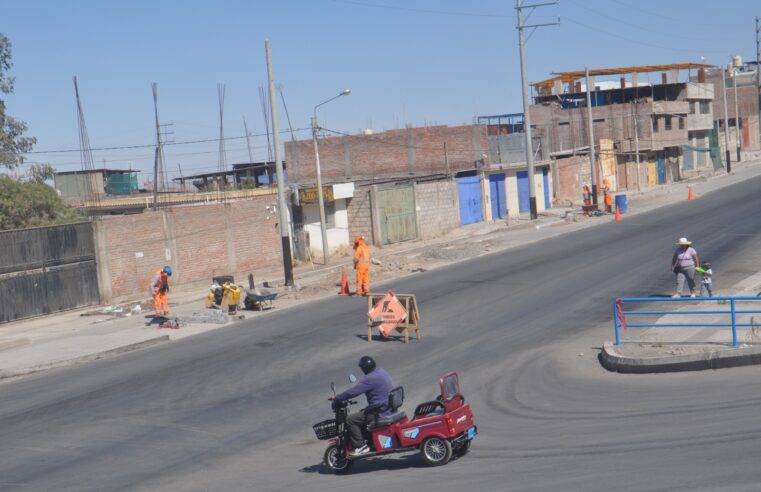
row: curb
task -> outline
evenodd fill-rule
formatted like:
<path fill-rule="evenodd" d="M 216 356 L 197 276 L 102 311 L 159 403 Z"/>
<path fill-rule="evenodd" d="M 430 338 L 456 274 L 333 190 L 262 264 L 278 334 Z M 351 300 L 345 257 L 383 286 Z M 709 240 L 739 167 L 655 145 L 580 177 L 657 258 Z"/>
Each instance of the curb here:
<path fill-rule="evenodd" d="M 8 370 L 0 370 L 0 380 L 21 376 L 65 366 L 74 365 L 123 354 L 128 352 L 153 346 L 170 340 L 169 334 L 158 337 L 92 354 L 90 354 L 66 360 L 60 361 L 10 371 Z"/>
<path fill-rule="evenodd" d="M 750 365 L 761 364 L 761 346 L 737 348 L 723 348 L 703 353 L 675 356 L 649 357 L 640 358 L 628 357 L 620 354 L 612 342 L 605 342 L 599 355 L 600 365 L 613 372 L 637 374 L 695 371 L 745 366 Z"/>

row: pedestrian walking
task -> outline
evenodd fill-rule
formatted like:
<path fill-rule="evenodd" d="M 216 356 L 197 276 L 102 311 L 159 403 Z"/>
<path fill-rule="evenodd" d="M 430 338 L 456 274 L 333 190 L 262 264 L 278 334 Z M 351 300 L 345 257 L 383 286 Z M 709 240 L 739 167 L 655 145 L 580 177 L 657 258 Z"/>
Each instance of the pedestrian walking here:
<path fill-rule="evenodd" d="M 354 256 L 354 268 L 356 271 L 356 294 L 364 296 L 368 294 L 370 290 L 369 285 L 369 275 L 370 253 L 369 248 L 365 242 L 364 237 L 357 235 L 355 239 L 353 247 L 355 251 Z"/>
<path fill-rule="evenodd" d="M 695 249 L 691 246 L 692 242 L 682 236 L 677 243 L 678 247 L 674 253 L 671 264 L 671 270 L 676 276 L 676 293 L 671 297 L 680 297 L 683 290 L 685 281 L 687 282 L 690 293 L 690 297 L 695 297 L 695 270 L 699 263 L 698 255 Z"/>
<path fill-rule="evenodd" d="M 708 297 L 712 297 L 712 285 L 713 281 L 712 278 L 713 274 L 711 264 L 710 262 L 704 260 L 699 268 L 696 269 L 702 276 L 701 280 L 700 297 L 704 297 L 704 290 L 708 293 Z"/>

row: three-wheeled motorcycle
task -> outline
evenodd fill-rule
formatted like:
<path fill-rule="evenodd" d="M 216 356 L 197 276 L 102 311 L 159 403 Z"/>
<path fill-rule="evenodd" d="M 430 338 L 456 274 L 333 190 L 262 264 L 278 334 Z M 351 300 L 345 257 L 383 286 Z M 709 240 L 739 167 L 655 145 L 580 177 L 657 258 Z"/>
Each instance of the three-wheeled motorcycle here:
<path fill-rule="evenodd" d="M 395 413 L 379 418 L 380 405 L 371 405 L 362 410 L 367 415 L 371 416 L 369 425 L 363 431 L 371 452 L 355 456 L 351 455 L 353 448 L 346 423 L 349 406 L 357 402 L 349 400 L 332 402 L 335 418 L 316 423 L 313 427 L 318 439 L 330 441 L 324 455 L 324 464 L 332 471 L 339 474 L 348 472 L 353 462 L 360 459 L 385 454 L 419 450 L 425 462 L 431 466 L 439 466 L 466 454 L 477 432 L 472 411 L 460 391 L 459 376 L 454 372 L 449 372 L 439 379 L 441 394 L 434 400 L 422 403 L 417 406 L 411 419 L 400 409 L 404 400 L 404 389 L 396 386 L 389 394 L 388 406 Z M 330 384 L 335 396 L 335 383 Z M 352 374 L 351 381 L 356 381 Z"/>

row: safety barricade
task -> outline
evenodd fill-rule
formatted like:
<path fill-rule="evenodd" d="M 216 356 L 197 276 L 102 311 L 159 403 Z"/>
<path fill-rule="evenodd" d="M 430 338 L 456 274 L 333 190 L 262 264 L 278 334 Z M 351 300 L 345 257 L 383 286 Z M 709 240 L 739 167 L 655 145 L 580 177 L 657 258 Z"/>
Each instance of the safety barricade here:
<path fill-rule="evenodd" d="M 367 336 L 368 342 L 372 340 L 372 331 L 374 327 L 378 327 L 380 334 L 387 338 L 393 330 L 405 334 L 405 343 L 409 342 L 411 328 L 415 331 L 416 339 L 420 340 L 421 336 L 419 329 L 420 315 L 415 295 L 397 294 L 389 290 L 386 294 L 367 294 L 368 306 L 368 332 Z"/>
<path fill-rule="evenodd" d="M 739 347 L 737 328 L 756 328 L 756 324 L 737 319 L 749 314 L 761 314 L 761 310 L 740 309 L 737 304 L 747 302 L 752 303 L 761 301 L 761 297 L 741 296 L 719 296 L 715 297 L 675 297 L 618 298 L 614 302 L 614 318 L 615 342 L 617 346 L 621 344 L 621 329 L 636 328 L 683 328 L 687 327 L 700 328 L 706 327 L 725 328 L 731 328 L 732 340 L 732 347 Z M 702 303 L 707 302 L 719 304 L 720 308 L 729 303 L 728 309 L 717 308 L 704 310 L 696 309 L 664 310 L 626 310 L 625 304 L 660 303 L 678 303 L 675 305 L 684 306 L 684 302 L 695 306 L 696 301 Z M 661 316 L 659 322 L 669 315 L 696 316 L 696 322 L 682 323 L 669 322 L 650 323 L 630 322 L 631 318 L 639 316 L 649 316 L 652 315 Z M 717 317 L 724 322 L 709 322 L 715 321 Z M 697 322 L 699 318 L 706 322 Z M 706 321 L 706 317 L 714 317 Z"/>

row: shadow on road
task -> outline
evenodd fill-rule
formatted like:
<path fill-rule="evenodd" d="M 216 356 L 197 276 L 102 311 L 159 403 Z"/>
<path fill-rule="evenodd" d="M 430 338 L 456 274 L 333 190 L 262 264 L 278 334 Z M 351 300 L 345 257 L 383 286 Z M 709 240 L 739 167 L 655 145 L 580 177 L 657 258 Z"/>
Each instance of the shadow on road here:
<path fill-rule="evenodd" d="M 404 343 L 404 336 L 400 335 L 395 335 L 387 337 L 380 335 L 372 335 L 372 341 L 387 342 L 400 342 Z M 357 334 L 356 337 L 366 342 L 368 339 L 367 335 L 363 334 Z"/>
<path fill-rule="evenodd" d="M 361 473 L 369 473 L 379 471 L 385 471 L 398 470 L 412 468 L 426 468 L 427 466 L 422 459 L 418 452 L 411 452 L 404 455 L 391 455 L 362 459 L 354 462 L 350 470 L 349 475 L 355 475 Z M 324 475 L 334 475 L 321 463 L 317 463 L 300 469 L 299 472 L 306 473 L 314 473 Z"/>

